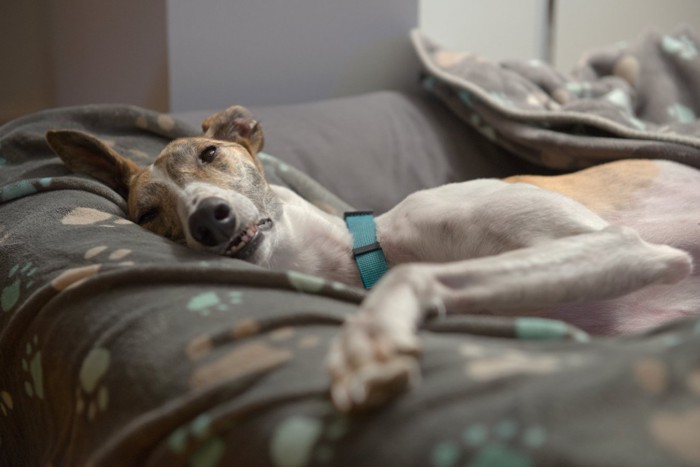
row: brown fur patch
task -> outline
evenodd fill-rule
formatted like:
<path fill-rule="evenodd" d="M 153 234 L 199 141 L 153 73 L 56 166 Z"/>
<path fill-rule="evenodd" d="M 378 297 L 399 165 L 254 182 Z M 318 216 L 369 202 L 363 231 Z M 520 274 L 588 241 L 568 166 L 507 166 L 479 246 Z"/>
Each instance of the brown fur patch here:
<path fill-rule="evenodd" d="M 251 375 L 266 372 L 286 363 L 292 358 L 292 351 L 285 349 L 279 349 L 260 342 L 241 345 L 230 352 L 196 369 L 191 378 L 190 383 L 192 388 L 197 389 Z"/>
<path fill-rule="evenodd" d="M 262 178 L 262 169 L 256 157 L 248 152 L 244 147 L 236 143 L 215 140 L 207 138 L 186 138 L 171 142 L 161 153 L 154 163 L 154 167 L 167 177 L 172 184 L 182 188 L 193 182 L 204 182 L 227 189 L 235 189 L 235 180 L 244 178 L 246 171 L 259 171 Z M 152 171 L 145 169 L 131 178 L 130 191 L 128 200 L 129 216 L 134 222 L 138 222 L 140 216 L 154 209 L 159 213 L 153 220 L 143 224 L 145 228 L 157 234 L 181 243 L 185 243 L 185 233 L 177 211 L 177 195 L 168 184 L 153 176 Z M 215 146 L 218 150 L 218 155 L 211 162 L 204 164 L 199 159 L 200 153 L 209 146 Z"/>
<path fill-rule="evenodd" d="M 589 168 L 575 173 L 558 176 L 515 176 L 504 179 L 506 182 L 513 183 L 521 182 L 531 184 L 547 190 L 557 192 L 576 200 L 600 215 L 604 215 L 624 209 L 629 209 L 630 205 L 640 198 L 638 193 L 652 185 L 654 179 L 661 170 L 655 162 L 648 160 L 622 160 Z"/>

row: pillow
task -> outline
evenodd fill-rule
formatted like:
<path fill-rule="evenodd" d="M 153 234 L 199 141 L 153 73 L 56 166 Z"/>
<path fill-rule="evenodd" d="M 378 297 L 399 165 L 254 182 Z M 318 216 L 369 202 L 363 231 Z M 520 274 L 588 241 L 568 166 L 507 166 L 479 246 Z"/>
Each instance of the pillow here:
<path fill-rule="evenodd" d="M 542 170 L 514 157 L 462 122 L 432 96 L 426 93 L 409 94 L 390 91 L 374 93 L 302 104 L 251 108 L 265 130 L 265 151 L 304 172 L 354 207 L 374 210 L 378 213 L 388 210 L 407 195 L 418 190 L 460 180 L 488 177 L 499 177 Z M 176 114 L 175 116 L 193 125 L 198 125 L 207 116 L 217 110 Z"/>
<path fill-rule="evenodd" d="M 696 91 L 700 85 L 698 66 L 697 38 L 692 31 L 681 30 L 674 34 L 665 35 L 650 33 L 623 46 L 617 45 L 589 54 L 572 76 L 565 76 L 546 64 L 536 60 L 495 63 L 466 51 L 455 51 L 444 48 L 415 31 L 412 36 L 415 48 L 426 71 L 423 86 L 439 98 L 468 124 L 495 144 L 535 164 L 557 170 L 573 170 L 621 158 L 664 158 L 700 167 L 700 95 Z"/>

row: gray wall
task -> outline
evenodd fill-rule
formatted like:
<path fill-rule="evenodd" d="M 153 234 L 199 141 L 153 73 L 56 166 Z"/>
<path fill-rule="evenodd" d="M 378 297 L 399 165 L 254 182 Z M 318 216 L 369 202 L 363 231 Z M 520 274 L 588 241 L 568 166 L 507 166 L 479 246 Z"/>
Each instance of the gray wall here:
<path fill-rule="evenodd" d="M 477 52 L 493 60 L 541 56 L 542 9 L 546 0 L 223 0 L 121 0 L 0 0 L 0 122 L 47 107 L 106 102 L 130 103 L 161 110 L 219 108 L 232 102 L 247 104 L 282 104 L 357 93 L 384 88 L 412 88 L 415 80 L 415 59 L 407 38 L 408 31 L 417 25 L 446 46 Z M 633 37 L 651 26 L 667 32 L 676 24 L 687 23 L 700 31 L 700 1 L 693 0 L 559 0 L 555 65 L 567 72 L 586 49 Z"/>
<path fill-rule="evenodd" d="M 418 24 L 418 0 L 362 0 L 342 1 L 320 0 L 202 0 L 195 2 L 188 0 L 168 0 L 168 27 L 170 94 L 170 106 L 173 111 L 187 110 L 195 108 L 219 108 L 222 104 L 237 103 L 249 105 L 294 103 L 387 88 L 404 88 L 413 86 L 416 81 L 417 64 L 408 39 L 408 32 Z"/>

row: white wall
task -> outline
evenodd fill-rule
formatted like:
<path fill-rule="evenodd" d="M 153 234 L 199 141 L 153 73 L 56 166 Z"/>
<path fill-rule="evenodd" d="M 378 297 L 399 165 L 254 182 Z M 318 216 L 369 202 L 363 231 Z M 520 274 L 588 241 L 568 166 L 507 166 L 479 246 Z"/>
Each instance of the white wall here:
<path fill-rule="evenodd" d="M 133 103 L 163 111 L 221 107 L 222 103 L 281 104 L 357 93 L 387 87 L 411 87 L 416 77 L 407 71 L 416 65 L 407 38 L 408 31 L 416 25 L 445 46 L 477 52 L 493 60 L 540 57 L 545 0 L 357 0 L 338 2 L 330 0 L 124 0 L 117 2 L 86 0 L 0 0 L 0 52 L 3 56 L 0 77 L 0 121 L 51 106 L 103 102 Z M 560 70 L 569 71 L 584 51 L 634 37 L 650 27 L 669 32 L 682 22 L 700 31 L 700 0 L 558 0 L 555 63 Z"/>
<path fill-rule="evenodd" d="M 358 0 L 342 1 L 320 0 L 203 0 L 168 0 L 168 23 L 170 106 L 173 111 L 219 107 L 233 102 L 248 105 L 293 103 L 358 93 L 385 88 L 409 87 L 415 85 L 418 66 L 408 38 L 408 32 L 417 25 L 417 0 Z"/>
<path fill-rule="evenodd" d="M 422 30 L 442 44 L 451 48 L 478 53 L 492 60 L 543 58 L 543 48 L 546 0 L 420 0 L 419 23 Z M 586 51 L 635 38 L 652 27 L 661 32 L 670 32 L 683 23 L 700 32 L 700 0 L 558 0 L 556 4 L 555 37 L 553 63 L 560 71 L 569 72 Z"/>
<path fill-rule="evenodd" d="M 545 0 L 419 0 L 419 23 L 422 31 L 442 45 L 453 49 L 473 52 L 492 60 L 541 58 L 542 50 L 542 37 Z"/>
<path fill-rule="evenodd" d="M 700 1 L 695 0 L 559 0 L 556 31 L 557 41 L 555 63 L 558 69 L 569 72 L 586 51 L 637 37 L 651 27 L 660 32 L 672 32 L 678 25 L 687 24 L 700 33 Z"/>

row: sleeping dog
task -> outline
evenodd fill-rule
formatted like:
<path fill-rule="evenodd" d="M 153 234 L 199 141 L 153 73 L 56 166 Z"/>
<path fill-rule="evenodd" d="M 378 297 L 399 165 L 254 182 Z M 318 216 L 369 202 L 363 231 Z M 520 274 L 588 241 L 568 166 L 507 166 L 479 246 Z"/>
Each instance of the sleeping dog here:
<path fill-rule="evenodd" d="M 332 397 L 339 410 L 355 410 L 375 404 L 410 385 L 417 378 L 417 326 L 432 312 L 539 316 L 563 320 L 596 334 L 621 334 L 644 330 L 667 320 L 700 313 L 700 276 L 692 273 L 693 262 L 700 260 L 700 171 L 669 161 L 625 160 L 598 166 L 573 174 L 552 177 L 520 176 L 503 180 L 483 179 L 447 185 L 412 194 L 390 211 L 376 218 L 376 241 L 368 250 L 381 255 L 390 269 L 369 294 L 335 340 L 328 357 Z M 47 133 L 48 143 L 71 170 L 89 175 L 107 184 L 128 199 L 128 218 L 149 230 L 196 249 L 244 260 L 272 269 L 294 270 L 361 287 L 363 279 L 354 258 L 367 252 L 354 250 L 353 237 L 343 219 L 320 210 L 287 188 L 267 183 L 257 154 L 265 141 L 260 126 L 246 108 L 234 106 L 203 121 L 204 136 L 176 140 L 167 145 L 152 165 L 141 168 L 92 135 L 67 129 Z"/>

